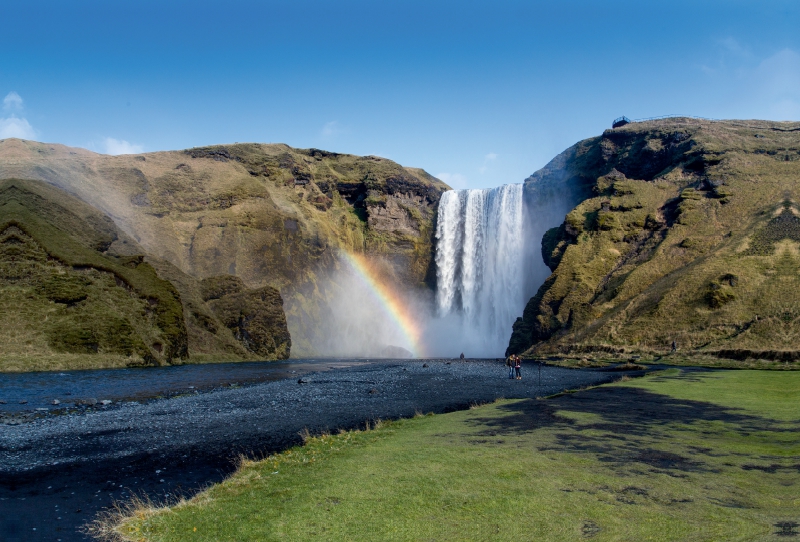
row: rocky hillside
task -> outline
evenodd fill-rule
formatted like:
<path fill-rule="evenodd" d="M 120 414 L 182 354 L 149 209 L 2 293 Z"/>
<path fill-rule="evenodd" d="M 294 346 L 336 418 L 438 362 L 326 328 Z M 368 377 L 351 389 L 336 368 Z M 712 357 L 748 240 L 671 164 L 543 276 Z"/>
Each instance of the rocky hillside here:
<path fill-rule="evenodd" d="M 216 277 L 200 283 L 165 262 L 149 256 L 105 215 L 63 191 L 39 181 L 9 179 L 0 183 L 0 303 L 5 323 L 0 329 L 0 370 L 9 371 L 172 364 L 194 359 L 274 359 L 287 357 L 291 345 L 278 291 L 270 287 L 248 291 L 236 277 Z M 211 296 L 202 296 L 204 282 L 234 282 L 233 286 Z"/>
<path fill-rule="evenodd" d="M 753 121 L 704 121 L 689 119 L 668 119 L 626 125 L 577 144 L 529 180 L 531 191 L 561 184 L 584 197 L 559 227 L 548 231 L 542 241 L 542 255 L 552 272 L 515 324 L 508 351 L 530 356 L 631 353 L 654 354 L 671 353 L 674 341 L 678 354 L 690 357 L 790 360 L 800 356 L 800 124 Z"/>
<path fill-rule="evenodd" d="M 104 254 L 119 237 L 111 220 L 60 191 L 35 182 L 8 180 L 0 184 L 0 303 L 5 320 L 0 330 L 0 370 L 48 368 L 53 358 L 64 358 L 60 366 L 70 366 L 88 355 L 105 365 L 169 363 L 187 357 L 187 338 L 179 296 L 170 283 L 158 278 L 154 270 L 139 257 L 117 258 Z"/>
<path fill-rule="evenodd" d="M 439 197 L 448 187 L 422 170 L 404 167 L 383 158 L 337 154 L 313 149 L 294 149 L 284 145 L 240 144 L 125 156 L 108 156 L 59 145 L 11 139 L 0 141 L 0 179 L 21 179 L 31 191 L 59 188 L 63 193 L 48 200 L 59 203 L 67 192 L 72 203 L 84 205 L 118 237 L 108 245 L 93 248 L 103 258 L 143 256 L 137 260 L 178 293 L 184 330 L 183 349 L 168 350 L 166 338 L 161 344 L 162 353 L 155 357 L 160 363 L 189 357 L 196 360 L 281 358 L 290 355 L 314 355 L 319 322 L 325 320 L 332 286 L 324 280 L 337 265 L 338 250 L 364 252 L 381 261 L 399 283 L 429 291 L 433 283 L 433 225 Z M 73 237 L 86 226 L 73 224 L 60 230 Z M 288 328 L 281 324 L 276 305 L 282 303 Z M 153 341 L 144 341 L 150 352 L 158 354 Z M 140 348 L 142 363 L 150 360 Z"/>

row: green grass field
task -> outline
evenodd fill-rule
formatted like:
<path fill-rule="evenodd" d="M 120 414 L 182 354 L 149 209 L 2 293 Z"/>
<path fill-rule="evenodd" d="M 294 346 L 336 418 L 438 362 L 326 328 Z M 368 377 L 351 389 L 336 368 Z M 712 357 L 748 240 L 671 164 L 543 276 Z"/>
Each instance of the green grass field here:
<path fill-rule="evenodd" d="M 332 540 L 779 540 L 777 533 L 789 522 L 800 522 L 800 402 L 800 373 L 745 371 L 694 372 L 674 369 L 648 377 L 540 400 L 503 401 L 465 411 L 380 424 L 372 430 L 309 438 L 306 445 L 258 462 L 245 462 L 235 476 L 188 501 L 163 509 L 140 507 L 115 528 L 128 540 L 169 541 Z"/>

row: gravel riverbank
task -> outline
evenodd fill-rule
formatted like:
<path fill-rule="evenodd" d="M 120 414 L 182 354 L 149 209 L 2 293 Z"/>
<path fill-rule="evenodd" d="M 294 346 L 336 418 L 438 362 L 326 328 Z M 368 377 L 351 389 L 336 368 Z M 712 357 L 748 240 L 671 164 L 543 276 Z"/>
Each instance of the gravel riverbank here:
<path fill-rule="evenodd" d="M 103 410 L 59 416 L 49 416 L 18 425 L 0 425 L 0 539 L 7 541 L 24 540 L 87 540 L 76 530 L 113 502 L 136 494 L 162 500 L 166 495 L 190 494 L 232 472 L 237 455 L 262 456 L 302 442 L 298 432 L 306 428 L 312 433 L 362 426 L 367 420 L 409 417 L 417 411 L 441 413 L 500 398 L 521 398 L 543 396 L 578 387 L 619 379 L 621 373 L 542 367 L 540 387 L 535 364 L 525 364 L 522 381 L 508 379 L 505 365 L 496 361 L 466 360 L 384 361 L 305 375 L 299 379 L 288 379 L 143 403 L 125 403 Z"/>

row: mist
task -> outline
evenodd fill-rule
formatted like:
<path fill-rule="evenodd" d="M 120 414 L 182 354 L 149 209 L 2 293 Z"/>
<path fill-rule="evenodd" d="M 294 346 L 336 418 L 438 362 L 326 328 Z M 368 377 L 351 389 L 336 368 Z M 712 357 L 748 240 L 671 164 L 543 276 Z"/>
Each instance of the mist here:
<path fill-rule="evenodd" d="M 325 297 L 319 308 L 320 315 L 315 322 L 314 336 L 310 338 L 311 346 L 318 355 L 328 357 L 423 357 L 427 354 L 420 349 L 419 335 L 423 333 L 425 323 L 432 319 L 431 292 L 398 287 L 401 283 L 392 264 L 381 256 L 361 257 L 367 264 L 360 268 L 351 264 L 342 252 L 337 258 L 335 266 L 328 274 L 320 277 L 318 287 Z"/>
<path fill-rule="evenodd" d="M 403 288 L 391 263 L 379 256 L 370 256 L 370 270 L 366 275 L 340 258 L 335 269 L 323 278 L 321 289 L 328 294 L 312 346 L 320 355 L 335 357 L 453 357 L 495 358 L 504 356 L 515 318 L 521 316 L 526 304 L 551 273 L 542 258 L 541 241 L 546 231 L 561 224 L 567 212 L 575 205 L 577 196 L 569 191 L 537 183 L 532 186 L 508 185 L 486 190 L 457 190 L 446 192 L 440 202 L 436 236 L 437 291 Z"/>

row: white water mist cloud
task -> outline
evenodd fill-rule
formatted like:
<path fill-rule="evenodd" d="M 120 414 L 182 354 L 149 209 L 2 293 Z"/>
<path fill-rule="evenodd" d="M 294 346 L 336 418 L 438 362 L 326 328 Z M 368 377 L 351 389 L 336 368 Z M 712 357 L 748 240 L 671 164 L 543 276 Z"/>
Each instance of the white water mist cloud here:
<path fill-rule="evenodd" d="M 399 357 L 397 347 L 419 354 L 408 329 L 402 328 L 394 312 L 364 278 L 362 274 L 341 261 L 338 269 L 318 279 L 318 289 L 327 300 L 320 299 L 319 313 L 324 315 L 314 326 L 314 336 L 308 337 L 311 347 L 319 356 L 332 357 Z M 399 287 L 400 281 L 387 279 L 384 286 L 392 288 L 408 312 L 423 321 L 428 307 L 415 292 Z M 376 257 L 373 263 L 380 263 L 391 268 L 389 263 Z"/>
<path fill-rule="evenodd" d="M 466 188 L 468 183 L 467 178 L 463 175 L 459 173 L 453 173 L 444 172 L 436 174 L 436 177 L 444 182 L 453 188 L 459 189 L 460 188 Z"/>
<path fill-rule="evenodd" d="M 134 154 L 138 154 L 143 152 L 143 145 L 133 144 L 125 140 L 118 140 L 114 138 L 106 137 L 103 141 L 103 145 L 105 153 L 111 155 Z"/>
<path fill-rule="evenodd" d="M 16 91 L 11 91 L 3 98 L 3 110 L 11 114 L 6 117 L 0 117 L 0 139 L 10 138 L 31 139 L 36 139 L 36 132 L 29 122 L 26 118 L 17 116 L 14 112 L 23 110 L 24 101 Z"/>
<path fill-rule="evenodd" d="M 541 256 L 541 238 L 547 230 L 562 223 L 566 214 L 578 202 L 580 191 L 554 178 L 545 180 L 530 198 L 523 200 L 522 228 L 514 225 L 513 230 L 521 230 L 522 246 L 513 249 L 509 243 L 487 253 L 488 260 L 498 269 L 520 270 L 523 277 L 522 288 L 506 289 L 489 297 L 493 300 L 511 295 L 501 301 L 510 305 L 499 324 L 474 326 L 475 314 L 465 313 L 462 297 L 448 314 L 436 307 L 436 292 L 402 286 L 403 261 L 371 256 L 370 261 L 383 270 L 378 281 L 393 292 L 392 299 L 400 299 L 401 313 L 413 320 L 413 326 L 421 335 L 414 346 L 395 316 L 360 274 L 343 262 L 335 271 L 317 280 L 319 317 L 301 338 L 317 356 L 348 357 L 352 356 L 375 357 L 385 356 L 388 346 L 402 347 L 422 357 L 456 357 L 462 352 L 468 357 L 484 357 L 493 358 L 503 356 L 511 333 L 514 319 L 522 314 L 524 307 L 550 273 Z M 498 283 L 497 272 L 482 275 Z M 441 288 L 445 275 L 437 273 L 437 281 Z M 510 213 L 493 213 L 493 217 L 509 217 Z M 438 178 L 452 182 L 452 177 L 439 174 Z M 440 213 L 439 224 L 449 219 Z M 492 239 L 496 240 L 503 236 L 491 234 Z"/>
<path fill-rule="evenodd" d="M 328 276 L 317 281 L 319 289 L 329 294 L 320 313 L 327 315 L 316 323 L 314 329 L 316 336 L 309 339 L 316 356 L 335 357 L 402 357 L 394 347 L 399 347 L 422 357 L 458 357 L 461 352 L 477 357 L 502 355 L 505 344 L 500 349 L 495 343 L 497 338 L 488 338 L 483 333 L 468 333 L 463 314 L 452 314 L 442 317 L 435 314 L 434 301 L 431 294 L 405 287 L 400 280 L 390 280 L 383 285 L 390 287 L 401 301 L 402 311 L 411 316 L 421 335 L 414 344 L 406 329 L 400 327 L 397 319 L 359 274 L 347 266 L 343 265 Z"/>

